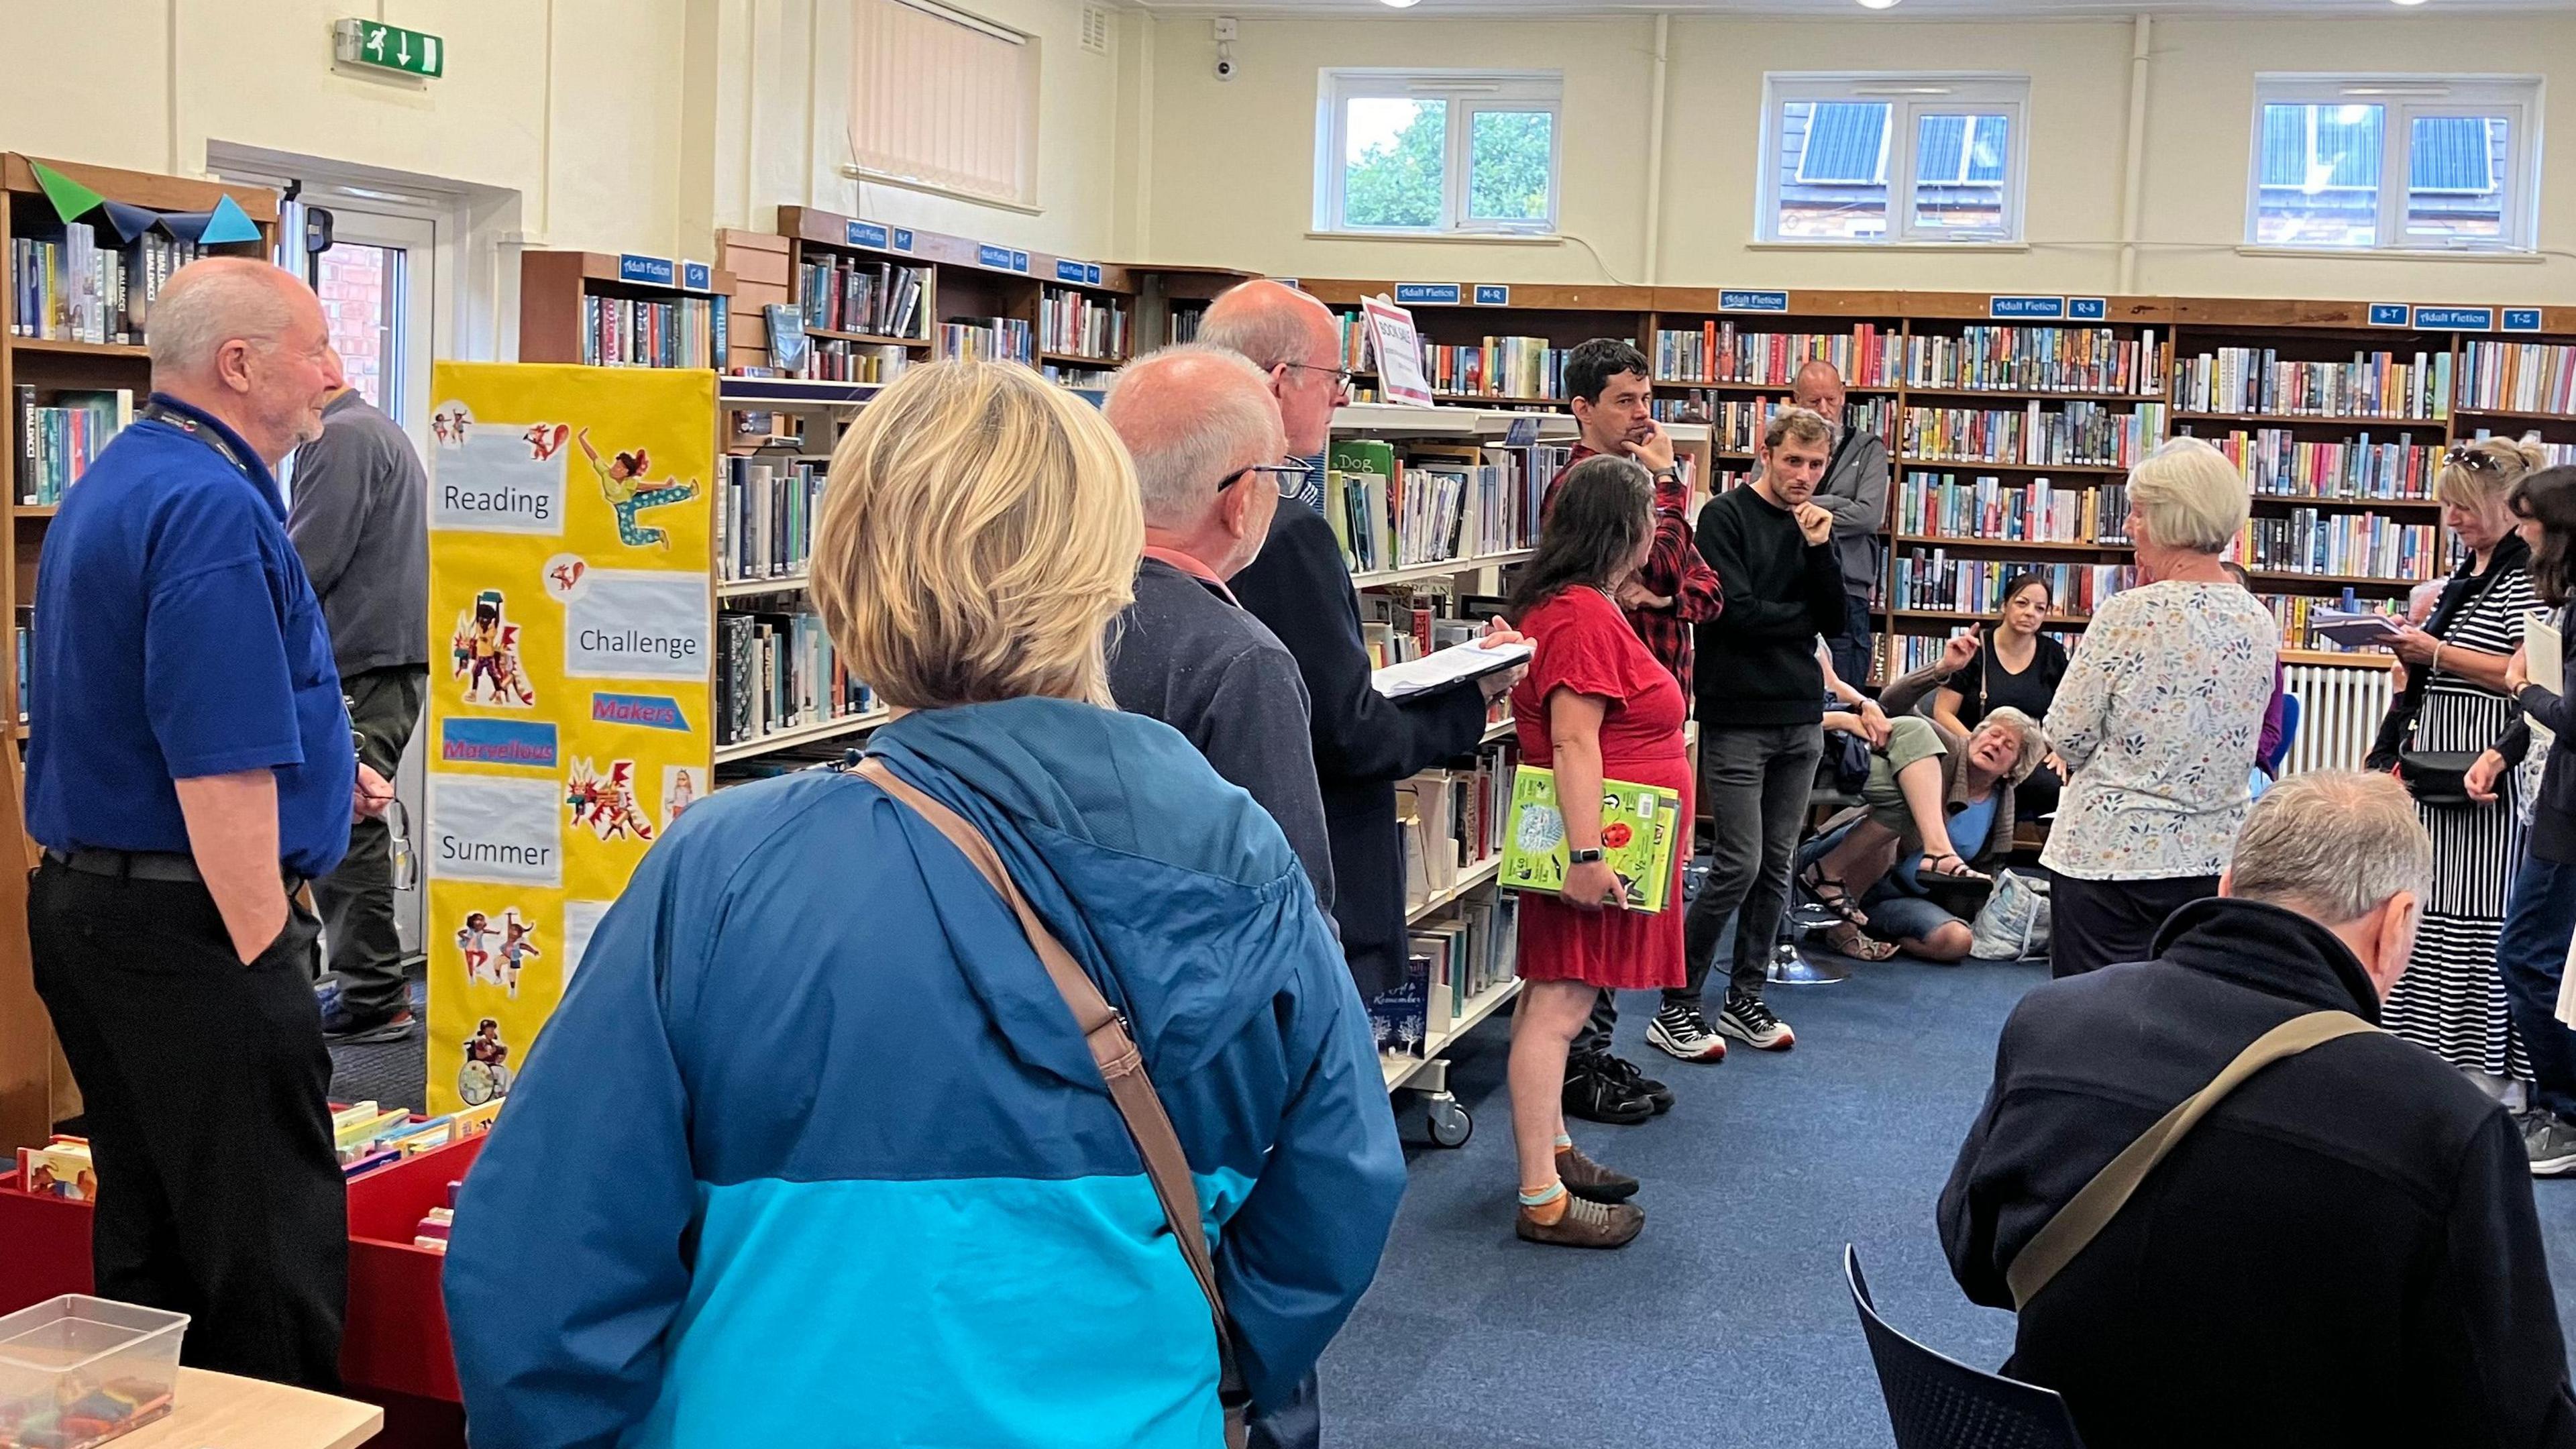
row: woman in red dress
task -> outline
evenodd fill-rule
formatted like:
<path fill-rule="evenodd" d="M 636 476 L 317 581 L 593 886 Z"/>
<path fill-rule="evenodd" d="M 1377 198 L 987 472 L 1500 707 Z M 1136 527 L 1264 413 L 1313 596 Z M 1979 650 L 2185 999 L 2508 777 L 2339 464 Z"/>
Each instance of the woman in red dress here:
<path fill-rule="evenodd" d="M 1604 779 L 1669 788 L 1682 795 L 1681 825 L 1688 830 L 1692 784 L 1682 735 L 1687 706 L 1673 675 L 1645 649 L 1615 601 L 1617 589 L 1644 563 L 1653 540 L 1653 480 L 1634 461 L 1599 455 L 1576 466 L 1562 482 L 1535 553 L 1515 587 L 1510 615 L 1536 648 L 1526 676 L 1510 694 L 1524 761 L 1554 770 L 1571 864 L 1560 895 L 1524 894 L 1520 905 L 1518 971 L 1525 984 L 1514 1018 L 1509 1077 L 1522 1192 L 1515 1230 L 1530 1242 L 1619 1248 L 1643 1227 L 1635 1179 L 1599 1166 L 1572 1146 L 1561 1102 L 1569 1047 L 1602 990 L 1662 988 L 1685 980 L 1680 869 L 1685 850 L 1677 849 L 1664 910 L 1651 914 L 1626 910 L 1623 884 L 1598 855 L 1604 843 L 1600 801 Z"/>

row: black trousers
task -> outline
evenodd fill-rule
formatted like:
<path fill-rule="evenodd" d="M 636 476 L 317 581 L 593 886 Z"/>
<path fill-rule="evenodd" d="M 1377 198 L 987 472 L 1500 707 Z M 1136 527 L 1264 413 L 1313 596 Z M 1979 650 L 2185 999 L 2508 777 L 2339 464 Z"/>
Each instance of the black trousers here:
<path fill-rule="evenodd" d="M 2111 965 L 2152 959 L 2154 936 L 2167 917 L 2181 906 L 2216 895 L 2219 876 L 2094 880 L 2050 872 L 2050 965 L 2053 979 L 2076 975 Z"/>
<path fill-rule="evenodd" d="M 1875 641 L 1872 625 L 1869 593 L 1864 593 L 1846 595 L 1846 616 L 1843 632 L 1827 641 L 1835 673 L 1847 684 L 1858 689 L 1869 686 Z"/>
<path fill-rule="evenodd" d="M 88 875 L 48 858 L 34 875 L 28 909 L 35 981 L 85 1102 L 85 1123 L 100 1181 L 92 1241 L 97 1294 L 192 1315 L 182 1360 L 194 1366 L 326 1390 L 336 1389 L 347 1271 L 345 1186 L 336 1158 L 326 1096 L 331 1072 L 309 970 L 319 919 L 297 904 L 282 935 L 246 967 L 237 956 L 212 898 L 201 884 Z"/>
<path fill-rule="evenodd" d="M 362 1022 L 389 1017 L 407 1004 L 402 952 L 396 920 L 390 824 L 380 816 L 353 823 L 348 851 L 338 869 L 312 884 L 329 946 L 328 968 L 342 978 L 341 997 L 351 1016 Z M 364 742 L 359 759 L 391 780 L 417 723 L 425 694 L 426 666 L 412 665 L 366 671 L 344 680 L 354 730 Z"/>

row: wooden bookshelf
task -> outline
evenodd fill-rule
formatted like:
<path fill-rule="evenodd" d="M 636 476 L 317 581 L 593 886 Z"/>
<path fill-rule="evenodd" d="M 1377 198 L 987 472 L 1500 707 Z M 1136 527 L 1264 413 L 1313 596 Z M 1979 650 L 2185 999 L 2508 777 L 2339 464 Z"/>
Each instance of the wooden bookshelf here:
<path fill-rule="evenodd" d="M 709 304 L 708 366 L 719 370 L 727 364 L 730 299 L 738 284 L 732 273 L 710 264 L 706 287 L 683 286 L 685 260 L 651 257 L 671 270 L 672 283 L 638 280 L 621 255 L 582 251 L 529 251 L 521 254 L 518 361 L 544 363 L 606 362 L 606 357 L 592 358 L 586 345 L 592 331 L 587 304 L 593 298 L 663 304 L 705 299 Z"/>

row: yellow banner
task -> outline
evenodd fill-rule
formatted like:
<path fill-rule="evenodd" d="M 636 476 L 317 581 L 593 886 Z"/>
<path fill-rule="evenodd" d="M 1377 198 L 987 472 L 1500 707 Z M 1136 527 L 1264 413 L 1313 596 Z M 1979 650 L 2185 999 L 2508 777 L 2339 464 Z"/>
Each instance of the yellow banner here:
<path fill-rule="evenodd" d="M 712 786 L 713 599 L 710 576 L 716 385 L 712 372 L 439 361 L 435 366 L 430 521 L 430 604 L 433 647 L 423 859 L 427 878 L 429 1108 L 444 1113 L 502 1095 L 575 972 L 592 929 L 660 831 Z"/>

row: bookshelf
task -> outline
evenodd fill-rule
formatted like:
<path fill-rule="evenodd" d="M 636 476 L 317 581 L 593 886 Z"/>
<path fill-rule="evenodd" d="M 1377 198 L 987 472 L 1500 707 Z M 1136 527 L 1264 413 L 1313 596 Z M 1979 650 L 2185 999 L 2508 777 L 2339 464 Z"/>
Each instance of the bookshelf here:
<path fill-rule="evenodd" d="M 77 484 L 67 460 L 44 490 L 45 502 L 27 502 L 26 448 L 61 447 L 69 429 L 39 417 L 52 434 L 31 434 L 29 409 L 62 405 L 67 394 L 140 404 L 150 386 L 148 355 L 139 343 L 142 312 L 159 278 L 194 253 L 268 256 L 274 244 L 278 207 L 269 190 L 0 153 L 0 235 L 9 239 L 11 284 L 0 292 L 0 455 L 10 459 L 9 487 L 0 496 L 11 539 L 0 557 L 0 582 L 21 625 L 33 606 L 39 559 L 60 486 Z M 98 210 L 77 218 L 117 267 L 128 305 L 112 329 L 133 340 L 92 341 L 66 336 L 57 319 L 36 317 L 22 303 L 17 273 L 28 263 L 20 242 L 66 242 L 66 231 L 34 171 L 41 164 L 114 202 L 162 213 L 206 213 L 228 197 L 260 232 L 256 240 L 183 249 L 157 230 L 136 241 L 151 253 L 132 257 L 135 273 L 119 255 L 121 241 Z M 0 871 L 0 1065 L 0 1150 L 43 1140 L 54 1123 L 78 1112 L 78 1095 L 53 1043 L 49 1021 L 33 990 L 25 928 L 25 873 Z M 18 741 L 26 738 L 17 664 L 25 643 L 12 650 L 12 668 L 0 673 L 0 704 Z M 12 819 L 22 818 L 23 772 L 18 750 L 10 749 L 0 779 L 0 807 Z M 113 431 L 116 417 L 110 416 L 79 452 L 90 457 Z M 34 848 L 20 835 L 31 867 Z"/>
<path fill-rule="evenodd" d="M 704 264 L 632 254 L 537 250 L 521 253 L 519 362 L 721 368 L 726 359 L 729 303 L 737 283 L 730 272 Z"/>

